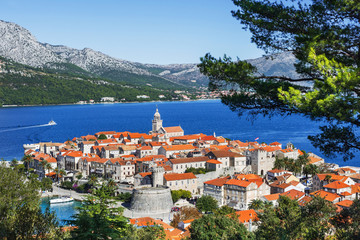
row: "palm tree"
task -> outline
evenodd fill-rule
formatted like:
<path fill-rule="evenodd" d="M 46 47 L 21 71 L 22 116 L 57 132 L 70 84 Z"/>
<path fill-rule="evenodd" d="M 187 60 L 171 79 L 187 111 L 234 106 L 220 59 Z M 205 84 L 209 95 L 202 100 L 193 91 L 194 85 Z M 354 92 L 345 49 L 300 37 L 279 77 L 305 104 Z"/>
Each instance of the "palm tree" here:
<path fill-rule="evenodd" d="M 79 180 L 83 178 L 83 175 L 80 173 L 76 175 L 77 180 Z"/>
<path fill-rule="evenodd" d="M 107 185 L 110 187 L 116 187 L 117 186 L 115 181 L 113 179 L 109 179 Z"/>
<path fill-rule="evenodd" d="M 90 179 L 88 183 L 90 184 L 88 185 L 95 186 L 97 184 L 98 180 L 97 176 L 95 174 L 91 174 L 93 175 L 90 175 Z"/>
<path fill-rule="evenodd" d="M 56 175 L 56 181 L 58 184 L 59 180 L 59 174 L 60 170 L 57 166 L 54 170 L 54 171 Z"/>
<path fill-rule="evenodd" d="M 44 171 L 45 174 L 46 172 L 45 173 L 46 169 L 45 171 L 46 167 L 47 163 L 48 164 L 47 160 L 42 160 L 40 163 L 40 164 L 42 167 Z"/>
<path fill-rule="evenodd" d="M 263 207 L 265 206 L 263 201 L 259 199 L 253 199 L 250 204 L 249 209 L 252 209 L 257 210 L 265 208 Z"/>
<path fill-rule="evenodd" d="M 64 169 L 60 169 L 59 173 L 61 177 L 62 181 L 63 181 L 64 176 L 66 175 L 66 171 Z"/>
<path fill-rule="evenodd" d="M 324 181 L 326 181 L 328 184 L 331 180 L 332 176 L 330 175 L 326 175 Z"/>
<path fill-rule="evenodd" d="M 12 159 L 10 164 L 11 164 L 12 167 L 16 167 L 18 165 L 18 161 L 15 157 L 14 159 Z"/>
<path fill-rule="evenodd" d="M 50 163 L 48 163 L 45 165 L 45 169 L 48 171 L 48 175 L 52 169 L 53 169 Z"/>
<path fill-rule="evenodd" d="M 33 159 L 32 155 L 28 154 L 26 155 L 24 155 L 23 159 L 22 157 L 22 161 L 26 164 L 27 172 L 28 174 L 29 170 L 29 166 L 32 161 L 33 163 Z"/>
<path fill-rule="evenodd" d="M 316 165 L 312 164 L 308 164 L 303 168 L 303 172 L 306 176 L 306 180 L 308 179 L 308 175 L 314 176 L 315 174 L 319 173 L 319 169 Z"/>
<path fill-rule="evenodd" d="M 276 157 L 275 159 L 274 166 L 275 169 L 284 169 L 285 167 L 285 163 L 284 158 L 280 158 Z"/>

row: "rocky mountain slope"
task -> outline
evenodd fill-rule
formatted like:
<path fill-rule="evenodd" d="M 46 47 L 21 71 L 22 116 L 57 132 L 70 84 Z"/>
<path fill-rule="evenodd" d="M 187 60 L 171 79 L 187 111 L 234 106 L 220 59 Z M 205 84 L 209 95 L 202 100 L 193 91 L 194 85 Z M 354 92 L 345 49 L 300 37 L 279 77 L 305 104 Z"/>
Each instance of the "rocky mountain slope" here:
<path fill-rule="evenodd" d="M 64 46 L 38 42 L 34 36 L 26 29 L 16 24 L 3 21 L 0 20 L 0 56 L 8 58 L 20 63 L 35 67 L 46 67 L 66 70 L 66 64 L 73 64 L 84 70 L 88 73 L 115 81 L 127 82 L 128 83 L 165 89 L 183 89 L 189 86 L 197 87 L 202 86 L 206 87 L 208 83 L 208 78 L 202 75 L 195 64 L 178 64 L 162 65 L 137 63 L 115 58 L 89 48 L 85 48 L 80 50 Z M 293 65 L 295 61 L 294 56 L 289 53 L 276 54 L 273 59 L 260 58 L 248 60 L 257 67 L 260 73 L 282 75 L 293 77 L 297 76 Z"/>

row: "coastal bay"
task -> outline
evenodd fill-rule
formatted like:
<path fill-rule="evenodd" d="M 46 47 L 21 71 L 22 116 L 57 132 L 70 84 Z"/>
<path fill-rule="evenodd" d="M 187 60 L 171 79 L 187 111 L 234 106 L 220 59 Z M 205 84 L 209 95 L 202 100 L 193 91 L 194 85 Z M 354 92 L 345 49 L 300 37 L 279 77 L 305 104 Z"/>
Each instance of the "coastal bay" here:
<path fill-rule="evenodd" d="M 270 119 L 259 115 L 254 121 L 248 121 L 246 114 L 239 118 L 236 112 L 233 112 L 219 100 L 206 100 L 202 101 L 174 102 L 125 103 L 119 104 L 70 105 L 5 108 L 0 109 L 0 158 L 7 160 L 15 158 L 20 159 L 23 155 L 23 144 L 51 141 L 56 142 L 63 142 L 72 138 L 107 130 L 139 132 L 147 133 L 151 128 L 151 119 L 157 105 L 164 121 L 164 126 L 180 125 L 184 129 L 185 134 L 202 133 L 209 135 L 215 134 L 231 139 L 237 139 L 243 141 L 254 141 L 255 138 L 259 138 L 258 142 L 269 142 L 277 141 L 285 145 L 289 142 L 293 143 L 297 148 L 323 156 L 318 150 L 313 147 L 306 136 L 318 133 L 322 122 L 314 122 L 304 117 L 295 115 L 286 117 L 277 116 Z M 331 159 L 325 158 L 327 162 L 339 164 L 341 166 L 348 165 L 360 167 L 360 163 L 355 159 L 345 162 L 340 158 Z M 49 122 L 53 120 L 58 124 L 54 126 L 39 126 Z"/>

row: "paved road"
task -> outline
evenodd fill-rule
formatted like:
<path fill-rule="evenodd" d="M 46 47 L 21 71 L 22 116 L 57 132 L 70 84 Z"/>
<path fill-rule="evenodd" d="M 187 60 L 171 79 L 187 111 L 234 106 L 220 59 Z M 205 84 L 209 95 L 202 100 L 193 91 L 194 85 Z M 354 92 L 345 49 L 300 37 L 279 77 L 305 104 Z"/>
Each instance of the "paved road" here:
<path fill-rule="evenodd" d="M 42 193 L 42 197 L 48 197 L 57 196 L 70 195 L 76 200 L 83 201 L 81 200 L 85 199 L 83 198 L 89 194 L 83 193 L 78 193 L 72 190 L 68 190 L 60 188 L 53 184 L 53 192 L 50 192 Z"/>

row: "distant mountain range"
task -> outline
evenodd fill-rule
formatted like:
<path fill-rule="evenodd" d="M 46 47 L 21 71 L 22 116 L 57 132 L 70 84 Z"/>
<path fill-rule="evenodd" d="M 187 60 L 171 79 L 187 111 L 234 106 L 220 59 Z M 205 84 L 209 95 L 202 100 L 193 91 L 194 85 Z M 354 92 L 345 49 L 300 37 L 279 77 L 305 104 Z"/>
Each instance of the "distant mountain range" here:
<path fill-rule="evenodd" d="M 208 82 L 208 78 L 200 73 L 196 64 L 171 64 L 167 65 L 145 64 L 114 58 L 98 51 L 87 48 L 80 50 L 60 45 L 53 45 L 46 43 L 41 43 L 26 29 L 16 24 L 0 20 L 0 56 L 31 67 L 47 69 L 52 69 L 62 73 L 67 73 L 78 74 L 83 76 L 107 79 L 113 81 L 136 86 L 145 86 L 161 90 L 184 90 L 200 86 L 207 87 Z M 260 58 L 249 60 L 248 61 L 256 66 L 261 73 L 270 74 L 284 75 L 292 77 L 296 75 L 294 66 L 295 58 L 291 53 L 283 53 L 275 56 L 273 59 Z"/>

